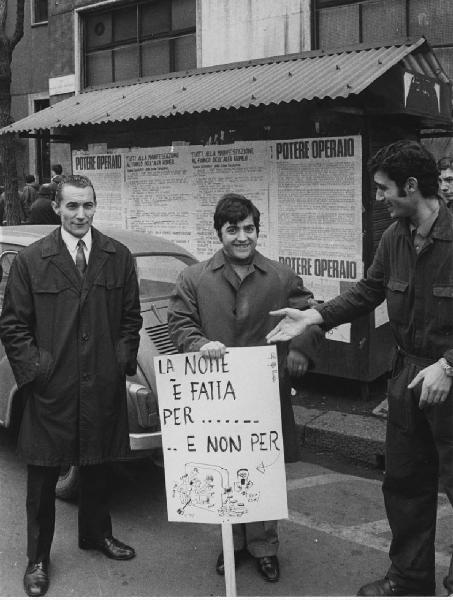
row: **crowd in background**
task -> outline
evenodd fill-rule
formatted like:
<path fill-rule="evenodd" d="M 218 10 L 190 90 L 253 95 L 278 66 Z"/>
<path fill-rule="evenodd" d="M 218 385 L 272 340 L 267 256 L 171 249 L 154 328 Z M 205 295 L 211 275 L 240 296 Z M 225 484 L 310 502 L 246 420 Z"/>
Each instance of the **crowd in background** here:
<path fill-rule="evenodd" d="M 41 185 L 37 182 L 33 174 L 26 175 L 24 188 L 19 193 L 19 199 L 20 221 L 24 224 L 60 224 L 60 220 L 52 208 L 52 201 L 54 200 L 57 187 L 62 178 L 62 166 L 59 164 L 52 164 L 52 176 L 50 181 Z M 5 226 L 5 194 L 4 187 L 0 185 L 0 224 Z"/>

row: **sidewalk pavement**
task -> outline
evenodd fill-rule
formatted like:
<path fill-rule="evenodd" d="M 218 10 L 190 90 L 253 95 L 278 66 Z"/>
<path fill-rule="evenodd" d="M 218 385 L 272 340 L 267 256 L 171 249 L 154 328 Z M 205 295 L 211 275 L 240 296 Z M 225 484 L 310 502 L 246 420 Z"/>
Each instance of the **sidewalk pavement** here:
<path fill-rule="evenodd" d="M 384 464 L 384 450 L 386 426 L 386 418 L 372 414 L 386 397 L 386 376 L 382 377 L 368 386 L 366 397 L 362 395 L 359 383 L 338 378 L 324 377 L 312 374 L 305 377 L 300 383 L 297 390 L 293 390 L 292 400 L 297 428 L 301 444 L 315 451 L 331 452 L 344 458 L 383 468 Z"/>
<path fill-rule="evenodd" d="M 367 463 L 378 467 L 383 464 L 386 423 L 385 419 L 371 415 L 352 414 L 335 410 L 323 410 L 295 405 L 294 410 L 296 424 L 302 446 L 306 446 L 314 450 L 329 451 L 348 459 Z"/>

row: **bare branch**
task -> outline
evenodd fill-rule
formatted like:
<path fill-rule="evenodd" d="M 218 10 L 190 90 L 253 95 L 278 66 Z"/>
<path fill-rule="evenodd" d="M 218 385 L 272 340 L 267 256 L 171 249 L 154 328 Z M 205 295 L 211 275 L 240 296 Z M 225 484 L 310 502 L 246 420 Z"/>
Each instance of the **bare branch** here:
<path fill-rule="evenodd" d="M 24 8 L 25 0 L 17 0 L 16 19 L 16 24 L 15 31 L 11 40 L 11 50 L 13 50 L 17 44 L 22 38 L 24 33 Z M 0 0 L 0 5 L 5 2 L 5 0 Z M 6 5 L 7 7 L 8 1 L 6 0 Z"/>

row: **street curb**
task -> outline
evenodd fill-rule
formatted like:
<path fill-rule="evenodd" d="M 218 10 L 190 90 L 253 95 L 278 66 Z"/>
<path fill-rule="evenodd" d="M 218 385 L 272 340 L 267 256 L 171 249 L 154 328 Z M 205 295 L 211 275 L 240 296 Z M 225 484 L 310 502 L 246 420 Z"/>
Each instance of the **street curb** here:
<path fill-rule="evenodd" d="M 302 445 L 316 450 L 333 452 L 343 457 L 378 466 L 382 463 L 384 452 L 386 420 L 378 417 L 352 414 L 335 411 L 325 411 L 307 408 L 295 405 L 294 410 L 297 431 Z"/>

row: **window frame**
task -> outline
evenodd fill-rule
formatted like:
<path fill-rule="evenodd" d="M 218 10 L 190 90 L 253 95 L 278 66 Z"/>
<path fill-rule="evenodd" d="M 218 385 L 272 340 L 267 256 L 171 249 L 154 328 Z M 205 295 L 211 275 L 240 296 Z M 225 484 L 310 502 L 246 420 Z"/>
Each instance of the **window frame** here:
<path fill-rule="evenodd" d="M 36 7 L 37 3 L 41 0 L 33 0 L 31 4 L 31 25 L 34 26 L 38 26 L 48 24 L 48 19 L 49 15 L 48 10 L 48 1 L 46 0 L 47 12 L 47 18 L 44 20 L 36 20 L 36 14 L 37 12 Z"/>
<path fill-rule="evenodd" d="M 313 1 L 316 10 L 335 7 L 352 4 L 362 3 L 365 0 L 315 0 Z"/>
<path fill-rule="evenodd" d="M 137 0 L 127 3 L 116 0 L 106 0 L 97 4 L 95 9 L 89 6 L 80 8 L 75 10 L 77 17 L 75 24 L 76 56 L 78 91 L 107 87 L 133 81 L 138 81 L 154 77 L 161 77 L 167 74 L 176 72 L 176 56 L 175 47 L 178 40 L 191 35 L 195 35 L 195 52 L 197 65 L 197 40 L 198 30 L 196 16 L 194 26 L 176 29 L 172 29 L 154 34 L 144 34 L 140 32 L 140 13 L 141 7 L 147 4 L 147 0 Z M 92 15 L 116 12 L 126 8 L 135 9 L 136 25 L 135 38 L 101 45 L 94 50 L 88 51 L 86 47 L 87 39 L 86 29 L 88 20 Z M 122 48 L 129 48 L 134 49 L 137 55 L 137 76 L 124 80 L 114 80 L 114 56 L 111 60 L 111 71 L 108 82 L 88 85 L 88 77 L 87 60 L 89 55 L 108 51 L 112 52 Z M 143 75 L 143 62 L 141 46 L 146 43 L 160 40 L 169 42 L 169 70 L 153 75 Z M 171 24 L 172 12 L 172 0 L 169 3 L 169 19 Z M 193 0 L 195 10 L 197 10 L 197 0 Z"/>
<path fill-rule="evenodd" d="M 320 11 L 327 9 L 357 5 L 359 9 L 359 44 L 364 43 L 374 45 L 364 38 L 364 24 L 363 7 L 369 3 L 383 1 L 381 0 L 311 0 L 312 30 L 311 41 L 313 50 L 318 50 L 325 47 L 325 41 L 320 39 Z M 412 38 L 417 39 L 421 34 L 415 32 L 411 29 L 415 0 L 402 0 L 403 13 L 403 30 L 401 36 L 390 36 L 379 41 L 382 45 L 398 43 L 405 39 Z M 450 67 L 445 69 L 450 78 L 453 80 L 453 41 L 449 38 L 434 42 L 427 39 L 435 52 L 440 50 L 449 52 L 449 63 Z M 350 45 L 343 45 L 338 48 L 328 48 L 328 50 L 340 50 L 350 47 Z"/>

